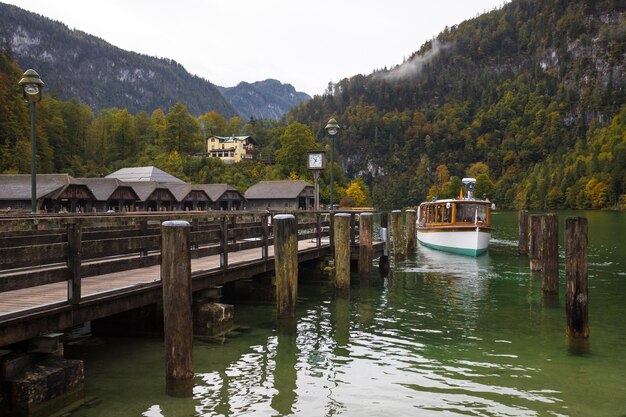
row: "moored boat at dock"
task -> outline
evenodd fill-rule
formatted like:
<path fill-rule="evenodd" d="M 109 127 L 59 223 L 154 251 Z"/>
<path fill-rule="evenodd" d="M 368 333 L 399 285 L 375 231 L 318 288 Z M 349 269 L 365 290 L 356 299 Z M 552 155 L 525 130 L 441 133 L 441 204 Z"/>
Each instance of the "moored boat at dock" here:
<path fill-rule="evenodd" d="M 418 209 L 417 218 L 417 239 L 423 245 L 435 249 L 472 256 L 479 256 L 487 251 L 492 232 L 491 221 L 491 203 L 486 199 L 477 199 L 473 197 L 476 180 L 472 178 L 463 178 L 463 183 L 466 187 L 466 195 L 461 194 L 458 198 L 437 200 L 421 203 Z"/>

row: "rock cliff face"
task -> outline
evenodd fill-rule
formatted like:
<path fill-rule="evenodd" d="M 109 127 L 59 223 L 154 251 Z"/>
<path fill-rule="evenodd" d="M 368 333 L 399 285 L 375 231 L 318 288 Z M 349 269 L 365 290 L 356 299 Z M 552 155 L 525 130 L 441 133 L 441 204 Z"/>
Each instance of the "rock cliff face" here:
<path fill-rule="evenodd" d="M 238 114 L 246 120 L 252 117 L 259 119 L 279 119 L 291 108 L 310 97 L 304 93 L 296 92 L 293 86 L 274 80 L 259 81 L 251 84 L 243 82 L 232 88 L 218 87 L 206 80 L 188 73 L 183 66 L 172 60 L 153 57 L 122 50 L 94 36 L 75 30 L 70 30 L 66 25 L 26 11 L 14 6 L 0 3 L 0 47 L 24 69 L 35 68 L 46 83 L 46 89 L 64 100 L 75 97 L 95 110 L 114 107 L 127 108 L 132 114 L 142 110 L 150 113 L 158 107 L 166 111 L 177 102 L 184 103 L 192 114 L 198 115 L 210 111 L 216 111 L 228 118 Z"/>
<path fill-rule="evenodd" d="M 17 7 L 0 3 L 0 47 L 23 68 L 35 68 L 46 83 L 46 90 L 65 100 L 75 97 L 95 110 L 114 107 L 127 108 L 132 114 L 142 110 L 150 113 L 158 107 L 166 111 L 177 102 L 185 104 L 191 113 L 198 115 L 208 111 L 216 111 L 229 118 L 237 114 L 212 83 L 187 72 L 183 66 L 172 60 L 152 57 L 122 50 L 98 38 L 82 32 L 69 29 L 66 25 L 26 11 Z"/>
<path fill-rule="evenodd" d="M 289 84 L 282 84 L 279 80 L 268 79 L 252 83 L 242 82 L 235 87 L 228 88 L 220 87 L 220 90 L 224 96 L 245 121 L 251 118 L 260 119 L 279 119 L 288 111 L 293 107 L 311 98 L 308 94 L 301 92 L 297 92 L 293 86 Z"/>

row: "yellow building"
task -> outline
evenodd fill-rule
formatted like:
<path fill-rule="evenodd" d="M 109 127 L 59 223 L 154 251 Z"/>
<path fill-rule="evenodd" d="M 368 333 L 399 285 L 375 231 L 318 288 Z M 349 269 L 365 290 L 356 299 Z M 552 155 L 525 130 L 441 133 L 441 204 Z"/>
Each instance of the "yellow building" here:
<path fill-rule="evenodd" d="M 211 157 L 219 158 L 226 163 L 235 163 L 245 159 L 255 159 L 256 152 L 253 147 L 257 144 L 251 136 L 230 136 L 226 137 L 218 136 L 212 136 L 206 139 L 206 153 Z"/>

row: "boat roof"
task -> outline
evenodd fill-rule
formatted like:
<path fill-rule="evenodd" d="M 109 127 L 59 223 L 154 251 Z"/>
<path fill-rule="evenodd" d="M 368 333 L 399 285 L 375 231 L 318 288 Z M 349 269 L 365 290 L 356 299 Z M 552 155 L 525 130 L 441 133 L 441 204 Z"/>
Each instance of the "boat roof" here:
<path fill-rule="evenodd" d="M 490 204 L 490 200 L 474 199 L 438 199 L 434 201 L 429 201 L 421 203 L 420 205 L 430 204 L 445 203 L 451 202 L 458 203 L 464 203 L 485 204 Z"/>

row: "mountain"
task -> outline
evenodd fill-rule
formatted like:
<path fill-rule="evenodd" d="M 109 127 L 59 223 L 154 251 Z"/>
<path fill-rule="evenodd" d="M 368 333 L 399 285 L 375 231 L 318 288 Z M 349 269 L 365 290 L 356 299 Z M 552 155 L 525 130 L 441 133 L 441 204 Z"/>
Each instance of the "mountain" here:
<path fill-rule="evenodd" d="M 297 92 L 293 86 L 289 84 L 284 84 L 277 80 L 271 79 L 252 83 L 242 82 L 235 87 L 218 87 L 224 96 L 245 121 L 251 118 L 260 119 L 279 119 L 292 108 L 311 98 L 308 94 L 301 92 Z"/>
<path fill-rule="evenodd" d="M 0 47 L 23 68 L 35 68 L 46 84 L 46 90 L 65 100 L 75 97 L 95 110 L 114 107 L 127 108 L 132 114 L 142 110 L 150 113 L 159 107 L 166 111 L 177 102 L 185 104 L 191 113 L 197 115 L 210 111 L 216 111 L 228 118 L 236 114 L 235 110 L 224 98 L 215 86 L 208 81 L 188 73 L 183 66 L 172 60 L 152 57 L 122 50 L 98 38 L 76 30 L 70 30 L 66 25 L 10 5 L 0 3 Z"/>
<path fill-rule="evenodd" d="M 376 205 L 395 208 L 415 205 L 427 197 L 453 195 L 451 177 L 482 175 L 488 196 L 502 207 L 548 209 L 557 207 L 594 208 L 623 205 L 626 197 L 626 3 L 618 0 L 513 0 L 498 9 L 445 29 L 435 38 L 422 45 L 406 62 L 393 68 L 340 80 L 331 92 L 308 101 L 291 111 L 286 119 L 311 125 L 320 138 L 325 138 L 323 129 L 330 116 L 336 117 L 343 129 L 336 143 L 340 162 L 348 177 L 362 176 L 371 188 Z"/>

